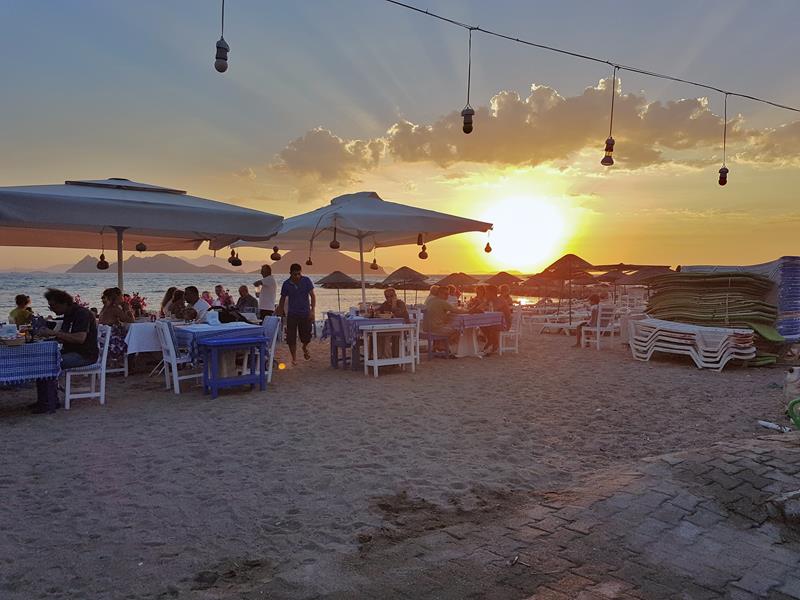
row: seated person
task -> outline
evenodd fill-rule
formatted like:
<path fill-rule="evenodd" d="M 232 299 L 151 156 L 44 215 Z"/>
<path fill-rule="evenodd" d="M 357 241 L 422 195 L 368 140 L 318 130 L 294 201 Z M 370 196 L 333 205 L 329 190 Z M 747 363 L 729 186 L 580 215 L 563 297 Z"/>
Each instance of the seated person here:
<path fill-rule="evenodd" d="M 452 314 L 463 314 L 467 311 L 454 307 L 447 301 L 448 293 L 448 287 L 439 287 L 437 291 L 438 296 L 430 297 L 426 304 L 426 309 L 423 320 L 423 331 L 435 334 L 448 336 L 448 343 L 456 342 L 458 338 L 458 333 L 450 323 Z"/>
<path fill-rule="evenodd" d="M 490 309 L 486 301 L 486 286 L 478 285 L 475 289 L 475 296 L 468 301 L 467 308 L 470 313 L 482 313 Z"/>
<path fill-rule="evenodd" d="M 63 291 L 54 289 L 49 289 L 44 295 L 51 311 L 58 315 L 63 315 L 63 322 L 60 330 L 41 329 L 35 333 L 42 336 L 54 338 L 63 344 L 61 368 L 68 369 L 95 364 L 99 356 L 96 320 L 90 310 L 75 303 L 71 295 Z"/>
<path fill-rule="evenodd" d="M 169 316 L 170 312 L 170 307 L 174 293 L 178 289 L 174 286 L 170 286 L 167 290 L 161 303 L 159 314 L 159 316 L 164 317 Z"/>
<path fill-rule="evenodd" d="M 17 326 L 30 324 L 33 316 L 30 306 L 31 301 L 29 296 L 23 294 L 15 295 L 15 300 L 16 308 L 10 311 L 9 316 L 9 323 L 16 324 Z"/>
<path fill-rule="evenodd" d="M 407 323 L 409 320 L 409 315 L 407 307 L 405 303 L 397 297 L 396 289 L 389 287 L 384 290 L 385 301 L 379 306 L 378 311 L 380 313 L 391 313 L 396 318 L 403 318 Z"/>
<path fill-rule="evenodd" d="M 384 290 L 385 302 L 380 305 L 378 309 L 378 313 L 391 313 L 394 318 L 402 318 L 407 324 L 410 320 L 408 309 L 404 302 L 397 297 L 396 289 L 390 287 Z M 399 356 L 399 334 L 379 334 L 380 348 L 380 357 Z"/>
<path fill-rule="evenodd" d="M 505 284 L 498 287 L 498 297 L 504 301 L 507 305 L 507 306 L 511 307 L 515 304 L 510 294 L 510 287 Z"/>
<path fill-rule="evenodd" d="M 439 286 L 437 285 L 432 285 L 430 288 L 429 292 L 429 296 L 425 299 L 424 304 L 426 308 L 430 300 L 437 297 L 438 296 Z"/>
<path fill-rule="evenodd" d="M 458 306 L 460 294 L 458 290 L 455 285 L 448 285 L 448 302 L 454 306 Z"/>
<path fill-rule="evenodd" d="M 215 286 L 215 296 L 210 303 L 213 307 L 230 307 L 234 306 L 234 302 L 232 297 L 224 287 L 220 284 Z"/>
<path fill-rule="evenodd" d="M 171 298 L 166 306 L 164 317 L 183 318 L 183 314 L 186 307 L 185 295 L 184 291 L 180 289 L 176 289 L 173 293 Z"/>
<path fill-rule="evenodd" d="M 205 318 L 206 314 L 210 309 L 211 307 L 209 303 L 200 297 L 198 288 L 194 286 L 188 286 L 184 291 L 184 296 L 188 305 L 196 311 L 195 322 L 202 322 Z"/>
<path fill-rule="evenodd" d="M 247 285 L 241 285 L 238 290 L 240 295 L 239 299 L 237 300 L 235 308 L 241 313 L 258 313 L 259 302 L 258 299 L 250 294 Z"/>
<path fill-rule="evenodd" d="M 104 289 L 101 298 L 103 307 L 98 316 L 99 323 L 104 325 L 115 326 L 134 322 L 134 316 L 128 304 L 123 302 L 121 291 L 118 287 Z"/>
<path fill-rule="evenodd" d="M 502 312 L 506 329 L 510 328 L 511 316 L 511 308 L 504 300 L 497 295 L 498 290 L 497 286 L 491 285 L 485 286 L 484 301 L 486 309 L 493 312 Z M 500 327 L 496 326 L 481 327 L 487 341 L 484 351 L 489 355 L 499 349 Z"/>
<path fill-rule="evenodd" d="M 576 331 L 576 347 L 580 347 L 581 341 L 582 331 L 585 326 L 596 326 L 598 317 L 600 298 L 596 293 L 589 296 L 590 312 L 589 320 L 578 324 Z"/>

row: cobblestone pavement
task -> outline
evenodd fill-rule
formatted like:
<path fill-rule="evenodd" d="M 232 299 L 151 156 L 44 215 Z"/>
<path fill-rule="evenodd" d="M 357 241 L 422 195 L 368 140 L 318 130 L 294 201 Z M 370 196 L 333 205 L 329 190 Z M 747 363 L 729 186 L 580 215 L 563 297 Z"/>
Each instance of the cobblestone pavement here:
<path fill-rule="evenodd" d="M 488 493 L 479 509 L 441 508 L 401 495 L 376 504 L 386 515 L 386 528 L 360 536 L 360 552 L 340 565 L 334 589 L 313 588 L 303 570 L 273 573 L 269 584 L 238 591 L 240 597 L 388 598 L 578 600 L 615 598 L 666 599 L 747 598 L 800 599 L 800 527 L 768 517 L 767 498 L 800 488 L 800 437 L 794 434 L 719 444 L 705 449 L 653 457 L 626 466 L 595 473 L 578 487 L 556 490 L 523 499 Z"/>

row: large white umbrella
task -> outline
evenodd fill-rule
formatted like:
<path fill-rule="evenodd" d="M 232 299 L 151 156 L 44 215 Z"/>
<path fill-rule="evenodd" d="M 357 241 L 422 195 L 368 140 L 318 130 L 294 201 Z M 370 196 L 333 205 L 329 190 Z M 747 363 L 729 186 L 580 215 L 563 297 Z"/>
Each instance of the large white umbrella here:
<path fill-rule="evenodd" d="M 133 250 L 141 243 L 149 250 L 194 250 L 208 240 L 210 249 L 216 250 L 241 239 L 253 241 L 266 240 L 278 231 L 283 220 L 280 216 L 189 195 L 184 191 L 116 178 L 103 180 L 67 181 L 63 184 L 8 187 L 0 187 L 0 246 L 15 246 L 77 248 L 99 248 L 103 232 L 116 233 L 118 285 L 123 288 L 123 249 Z"/>
<path fill-rule="evenodd" d="M 366 302 L 364 268 L 364 253 L 376 248 L 427 242 L 455 234 L 474 231 L 487 232 L 493 224 L 383 200 L 374 192 L 359 192 L 335 197 L 329 205 L 285 220 L 277 236 L 268 242 L 238 242 L 232 246 L 278 247 L 282 249 L 308 249 L 311 254 L 315 244 L 329 245 L 334 239 L 339 243 L 337 250 L 359 252 L 361 263 L 362 300 Z"/>

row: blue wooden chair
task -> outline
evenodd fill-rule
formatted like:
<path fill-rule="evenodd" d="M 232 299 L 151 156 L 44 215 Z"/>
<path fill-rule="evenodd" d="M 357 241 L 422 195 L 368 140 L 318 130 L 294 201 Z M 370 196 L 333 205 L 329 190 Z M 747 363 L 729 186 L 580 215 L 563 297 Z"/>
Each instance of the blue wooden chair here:
<path fill-rule="evenodd" d="M 352 354 L 354 350 L 351 343 L 348 338 L 345 326 L 345 321 L 343 316 L 334 312 L 327 312 L 328 317 L 330 340 L 330 352 L 331 366 L 337 369 L 341 360 L 343 368 L 347 368 L 348 364 L 352 362 L 353 357 Z M 348 358 L 348 349 L 351 352 Z"/>
<path fill-rule="evenodd" d="M 433 333 L 423 328 L 420 334 L 422 339 L 426 340 L 427 346 L 427 350 L 428 360 L 432 360 L 436 355 L 447 359 L 450 355 L 449 344 L 449 334 L 441 334 Z M 434 346 L 436 341 L 444 341 L 447 349 L 443 351 L 435 351 Z"/>

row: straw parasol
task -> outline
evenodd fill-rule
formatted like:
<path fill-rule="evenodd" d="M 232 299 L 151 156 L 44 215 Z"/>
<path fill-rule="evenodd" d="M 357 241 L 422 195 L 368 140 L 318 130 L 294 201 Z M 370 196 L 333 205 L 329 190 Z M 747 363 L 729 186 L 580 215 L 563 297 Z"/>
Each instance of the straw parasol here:
<path fill-rule="evenodd" d="M 437 282 L 436 285 L 445 286 L 454 285 L 458 287 L 472 285 L 478 283 L 478 279 L 475 278 L 462 272 L 454 272 Z"/>
<path fill-rule="evenodd" d="M 523 280 L 507 272 L 502 271 L 494 275 L 483 282 L 488 285 L 494 285 L 498 286 L 503 285 L 512 285 L 518 283 Z"/>
<path fill-rule="evenodd" d="M 340 289 L 356 289 L 360 288 L 360 282 L 357 280 L 342 272 L 337 270 L 322 278 L 315 283 L 320 286 L 327 289 L 337 289 L 337 298 L 338 308 L 341 313 Z"/>
<path fill-rule="evenodd" d="M 393 272 L 385 278 L 381 285 L 385 287 L 393 287 L 404 290 L 404 302 L 406 299 L 405 290 L 424 290 L 430 288 L 427 282 L 428 276 L 406 266 L 403 266 Z"/>

